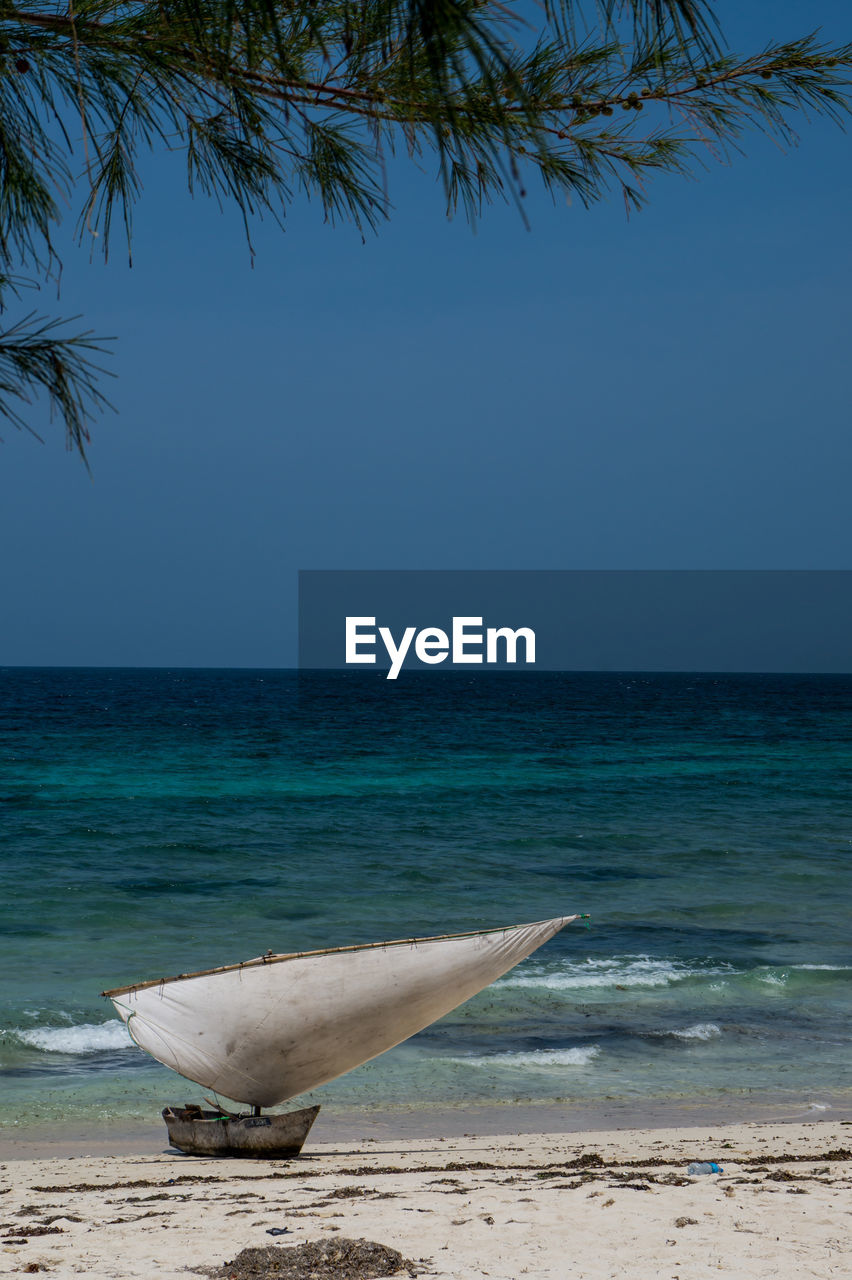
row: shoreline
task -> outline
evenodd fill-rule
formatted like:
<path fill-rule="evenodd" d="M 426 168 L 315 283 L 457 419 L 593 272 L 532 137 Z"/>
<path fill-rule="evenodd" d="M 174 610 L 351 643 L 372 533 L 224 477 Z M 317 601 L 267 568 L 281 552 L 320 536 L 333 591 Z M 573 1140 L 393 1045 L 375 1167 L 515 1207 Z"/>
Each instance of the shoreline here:
<path fill-rule="evenodd" d="M 584 1135 L 597 1132 L 643 1132 L 674 1129 L 687 1130 L 709 1126 L 819 1124 L 852 1124 L 852 1092 L 842 1092 L 809 1097 L 761 1092 L 736 1096 L 639 1100 L 607 1100 L 594 1106 L 546 1101 L 505 1102 L 481 1105 L 346 1108 L 326 1103 L 316 1121 L 304 1151 L 316 1145 L 493 1137 L 507 1135 Z M 62 1124 L 0 1125 L 2 1160 L 34 1160 L 60 1158 L 176 1155 L 168 1145 L 164 1123 L 158 1114 L 147 1120 L 77 1120 Z M 274 1110 L 288 1110 L 287 1103 Z"/>
<path fill-rule="evenodd" d="M 6 1160 L 0 1170 L 0 1271 L 44 1271 L 125 1280 L 184 1276 L 191 1270 L 222 1277 L 235 1274 L 232 1264 L 244 1249 L 264 1250 L 304 1245 L 347 1248 L 346 1241 L 366 1240 L 397 1251 L 431 1280 L 567 1280 L 606 1280 L 617 1275 L 688 1277 L 711 1271 L 736 1280 L 773 1280 L 784 1273 L 817 1280 L 844 1276 L 848 1231 L 848 1199 L 852 1178 L 852 1121 L 823 1119 L 803 1123 L 790 1120 L 702 1126 L 408 1139 L 401 1138 L 309 1143 L 296 1161 L 264 1161 L 183 1157 L 170 1152 Z M 689 1177 L 689 1161 L 715 1159 L 724 1166 L 719 1174 Z M 272 1279 L 274 1268 L 250 1273 Z"/>

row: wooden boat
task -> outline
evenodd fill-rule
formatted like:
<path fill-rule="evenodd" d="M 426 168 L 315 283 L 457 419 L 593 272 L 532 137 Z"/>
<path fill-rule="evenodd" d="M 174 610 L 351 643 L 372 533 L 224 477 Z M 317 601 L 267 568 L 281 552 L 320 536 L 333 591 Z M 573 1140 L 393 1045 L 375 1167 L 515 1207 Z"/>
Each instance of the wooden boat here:
<path fill-rule="evenodd" d="M 260 1154 L 264 1136 L 272 1142 L 277 1127 L 297 1123 L 290 1116 L 312 1116 L 298 1146 L 303 1142 L 317 1109 L 261 1117 L 260 1110 L 295 1097 L 336 1078 L 414 1035 L 492 983 L 579 916 L 572 916 L 484 931 L 348 946 L 298 953 L 264 955 L 238 964 L 135 984 L 106 991 L 136 1044 L 167 1067 L 226 1098 L 252 1106 L 254 1115 L 223 1120 L 220 1112 L 193 1114 L 171 1108 L 164 1112 L 171 1138 L 180 1149 L 211 1153 Z"/>
<path fill-rule="evenodd" d="M 189 1154 L 257 1158 L 291 1158 L 299 1154 L 320 1109 L 318 1105 L 290 1112 L 264 1115 L 244 1114 L 235 1115 L 223 1111 L 203 1110 L 200 1106 L 190 1106 L 182 1108 L 166 1107 L 162 1113 L 171 1145 Z"/>

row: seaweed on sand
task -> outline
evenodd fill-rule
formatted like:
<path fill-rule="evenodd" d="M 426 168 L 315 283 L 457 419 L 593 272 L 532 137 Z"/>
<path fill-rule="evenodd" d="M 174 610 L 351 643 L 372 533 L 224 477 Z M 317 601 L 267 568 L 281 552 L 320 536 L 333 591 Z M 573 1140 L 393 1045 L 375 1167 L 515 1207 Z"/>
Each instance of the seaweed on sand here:
<path fill-rule="evenodd" d="M 202 1270 L 211 1280 L 366 1280 L 395 1275 L 404 1270 L 413 1278 L 419 1273 L 416 1265 L 396 1250 L 375 1242 L 340 1237 L 333 1240 L 310 1242 L 297 1246 L 285 1248 L 270 1246 L 243 1249 L 234 1259 L 220 1268 Z"/>

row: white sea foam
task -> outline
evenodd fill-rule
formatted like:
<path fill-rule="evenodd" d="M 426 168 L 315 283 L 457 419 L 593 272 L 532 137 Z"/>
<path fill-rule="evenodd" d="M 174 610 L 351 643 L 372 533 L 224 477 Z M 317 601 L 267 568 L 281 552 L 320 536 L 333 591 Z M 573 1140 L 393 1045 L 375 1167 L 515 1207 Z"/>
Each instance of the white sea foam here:
<path fill-rule="evenodd" d="M 575 1067 L 588 1065 L 601 1053 L 600 1047 L 595 1045 L 565 1049 L 539 1050 L 524 1052 L 509 1052 L 487 1055 L 454 1059 L 458 1063 L 470 1066 L 501 1067 L 513 1069 L 520 1068 L 545 1068 L 569 1066 Z"/>
<path fill-rule="evenodd" d="M 756 976 L 759 981 L 771 986 L 785 986 L 787 981 L 787 973 L 775 973 L 766 969 L 766 971 L 757 971 Z"/>
<path fill-rule="evenodd" d="M 580 963 L 565 963 L 558 968 L 531 968 L 501 980 L 498 985 L 505 988 L 540 988 L 555 990 L 632 987 L 651 988 L 665 986 L 693 977 L 703 977 L 734 972 L 730 965 L 701 967 L 684 962 L 640 956 L 627 955 L 610 959 L 589 959 Z"/>
<path fill-rule="evenodd" d="M 51 1012 L 54 1017 L 61 1019 L 70 1024 L 73 1020 L 72 1016 L 68 1013 L 62 1010 L 52 1010 Z M 23 1009 L 24 1014 L 30 1017 L 38 1018 L 46 1011 L 42 1008 Z"/>
<path fill-rule="evenodd" d="M 86 1054 L 133 1047 L 133 1042 L 123 1022 L 114 1020 L 101 1024 L 87 1024 L 58 1028 L 17 1029 L 13 1032 L 18 1039 L 31 1046 L 50 1052 L 69 1054 Z"/>
<path fill-rule="evenodd" d="M 721 1027 L 714 1023 L 700 1023 L 687 1027 L 665 1033 L 682 1040 L 688 1041 L 692 1040 L 707 1041 L 717 1038 L 722 1035 Z"/>
<path fill-rule="evenodd" d="M 840 965 L 818 964 L 799 964 L 790 966 L 790 967 L 796 970 L 819 971 L 841 972 L 852 971 L 852 966 Z"/>

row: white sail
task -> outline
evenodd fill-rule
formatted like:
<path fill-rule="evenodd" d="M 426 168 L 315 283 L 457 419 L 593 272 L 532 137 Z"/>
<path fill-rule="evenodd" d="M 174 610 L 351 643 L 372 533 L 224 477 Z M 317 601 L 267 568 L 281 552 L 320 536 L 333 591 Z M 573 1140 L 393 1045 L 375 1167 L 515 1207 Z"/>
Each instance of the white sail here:
<path fill-rule="evenodd" d="M 487 986 L 578 917 L 572 916 L 496 930 L 257 958 L 244 964 L 106 991 L 137 1045 L 179 1074 L 231 1099 L 256 1106 L 271 1106 L 334 1079 L 415 1034 Z"/>

